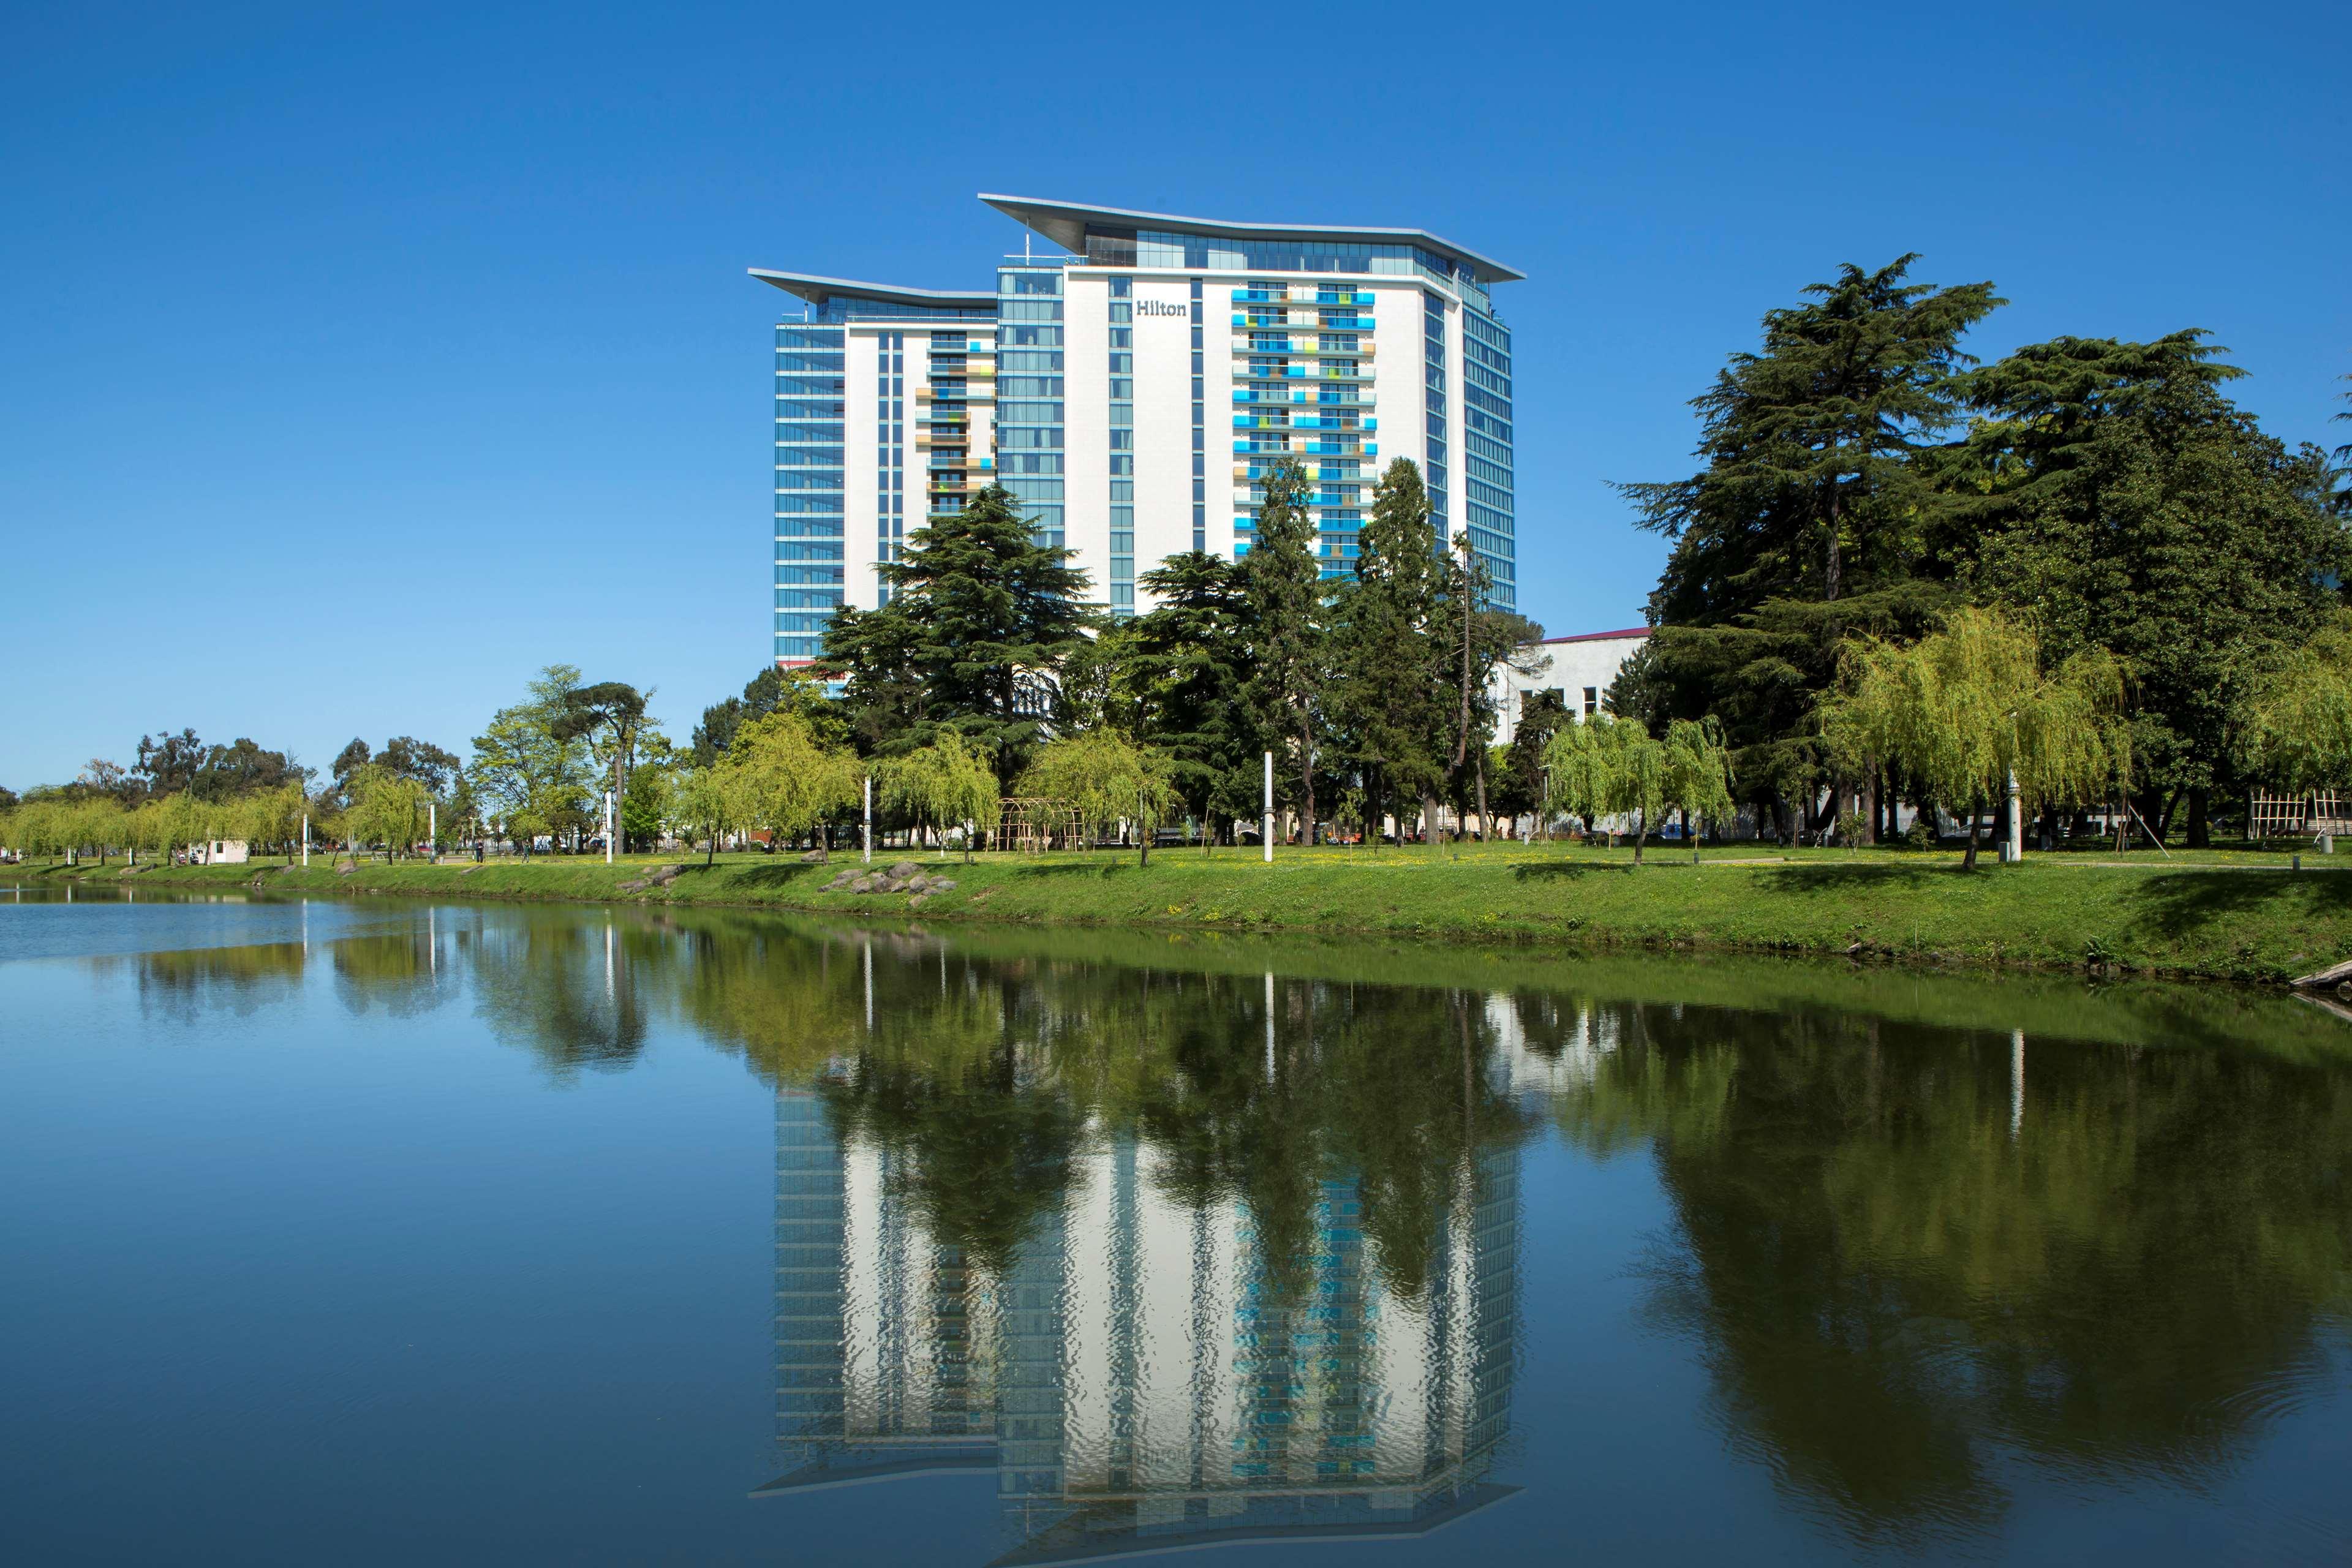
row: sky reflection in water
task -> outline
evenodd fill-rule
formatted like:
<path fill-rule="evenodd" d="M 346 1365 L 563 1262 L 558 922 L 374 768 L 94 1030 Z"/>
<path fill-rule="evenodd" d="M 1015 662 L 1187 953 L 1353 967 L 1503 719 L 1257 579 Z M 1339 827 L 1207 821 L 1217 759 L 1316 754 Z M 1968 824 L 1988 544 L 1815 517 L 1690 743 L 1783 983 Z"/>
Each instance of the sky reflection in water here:
<path fill-rule="evenodd" d="M 2020 1560 L 2126 1549 L 2147 1561 L 2340 1560 L 2352 1547 L 2347 1313 L 2352 1299 L 2352 1024 L 2269 996 L 1760 965 L 1522 957 L 1036 931 L 868 932 L 721 912 L 88 902 L 0 904 L 0 1175 L 15 1195 L 0 1231 L 17 1283 L 0 1302 L 0 1531 L 34 1561 L 1076 1561 L 1156 1548 L 1275 1541 L 1282 1561 L 1416 1563 L 1475 1552 L 1517 1561 L 1576 1550 L 1654 1561 Z"/>

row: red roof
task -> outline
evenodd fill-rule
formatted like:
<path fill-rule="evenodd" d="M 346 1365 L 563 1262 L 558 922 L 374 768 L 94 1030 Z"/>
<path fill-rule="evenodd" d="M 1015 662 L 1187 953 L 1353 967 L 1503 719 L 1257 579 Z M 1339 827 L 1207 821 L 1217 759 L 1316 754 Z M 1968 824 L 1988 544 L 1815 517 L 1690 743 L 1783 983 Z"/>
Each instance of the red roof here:
<path fill-rule="evenodd" d="M 1602 640 L 1647 637 L 1654 629 L 1645 626 L 1622 630 L 1604 631 L 1543 638 L 1542 642 L 1546 645 Z"/>

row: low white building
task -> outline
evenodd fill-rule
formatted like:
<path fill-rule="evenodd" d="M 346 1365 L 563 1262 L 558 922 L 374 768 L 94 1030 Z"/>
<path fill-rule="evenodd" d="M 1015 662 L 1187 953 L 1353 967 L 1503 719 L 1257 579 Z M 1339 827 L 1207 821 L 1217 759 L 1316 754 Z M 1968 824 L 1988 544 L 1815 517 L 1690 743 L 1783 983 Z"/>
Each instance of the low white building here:
<path fill-rule="evenodd" d="M 1652 633 L 1648 626 L 1550 637 L 1524 648 L 1496 666 L 1488 689 L 1498 717 L 1493 743 L 1507 746 L 1513 741 L 1522 710 L 1542 692 L 1557 692 L 1569 714 L 1586 715 L 1599 710 L 1607 689 L 1623 664 Z"/>

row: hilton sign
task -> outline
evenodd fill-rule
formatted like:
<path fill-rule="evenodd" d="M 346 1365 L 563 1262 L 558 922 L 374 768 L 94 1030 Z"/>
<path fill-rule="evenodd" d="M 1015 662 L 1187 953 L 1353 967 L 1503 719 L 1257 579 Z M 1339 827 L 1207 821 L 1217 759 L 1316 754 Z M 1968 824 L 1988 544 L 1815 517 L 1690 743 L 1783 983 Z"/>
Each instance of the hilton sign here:
<path fill-rule="evenodd" d="M 1135 308 L 1137 314 L 1146 316 L 1184 317 L 1190 314 L 1185 305 L 1153 300 L 1144 300 L 1137 302 Z"/>

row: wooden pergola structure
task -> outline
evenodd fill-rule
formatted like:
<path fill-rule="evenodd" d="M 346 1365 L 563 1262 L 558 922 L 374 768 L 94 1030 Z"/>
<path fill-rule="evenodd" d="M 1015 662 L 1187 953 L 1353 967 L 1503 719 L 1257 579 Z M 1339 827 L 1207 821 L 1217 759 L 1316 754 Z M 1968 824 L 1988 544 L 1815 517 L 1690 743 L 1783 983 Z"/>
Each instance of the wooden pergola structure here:
<path fill-rule="evenodd" d="M 2352 802 L 2335 791 L 2285 796 L 2255 790 L 2250 796 L 2247 835 L 2250 839 L 2321 836 L 2352 836 Z"/>
<path fill-rule="evenodd" d="M 1002 799 L 997 847 L 1041 854 L 1050 848 L 1084 843 L 1084 826 L 1077 811 L 1065 803 L 1049 797 L 1007 797 Z"/>

